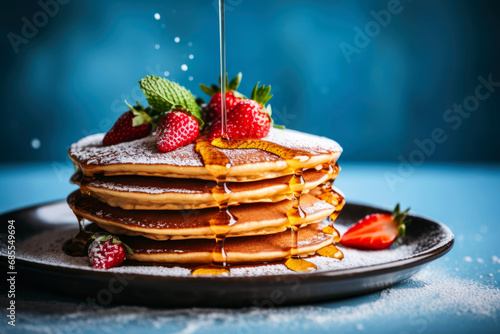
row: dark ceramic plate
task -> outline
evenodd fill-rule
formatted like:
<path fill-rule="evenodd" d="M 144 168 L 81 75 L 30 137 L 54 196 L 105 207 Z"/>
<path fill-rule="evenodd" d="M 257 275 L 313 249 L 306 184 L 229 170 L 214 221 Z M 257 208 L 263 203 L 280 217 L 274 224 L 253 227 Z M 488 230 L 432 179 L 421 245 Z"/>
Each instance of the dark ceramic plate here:
<path fill-rule="evenodd" d="M 377 264 L 346 269 L 319 271 L 310 273 L 295 273 L 266 276 L 232 277 L 178 277 L 143 274 L 130 274 L 119 276 L 112 272 L 88 270 L 38 263 L 17 258 L 16 267 L 19 277 L 29 280 L 28 284 L 85 300 L 99 298 L 103 304 L 112 303 L 138 304 L 169 307 L 198 306 L 230 307 L 245 306 L 263 306 L 268 307 L 291 304 L 317 302 L 361 294 L 388 287 L 408 278 L 416 273 L 426 264 L 444 255 L 451 249 L 454 239 L 452 232 L 444 224 L 416 215 L 411 215 L 413 222 L 408 228 L 405 244 L 414 246 L 412 255 L 403 259 Z M 40 233 L 68 227 L 68 208 L 62 201 L 23 209 L 4 214 L 0 217 L 4 222 L 13 218 L 16 222 L 16 243 Z M 357 204 L 347 204 L 335 224 L 348 226 L 370 213 L 388 211 L 375 207 Z M 3 251 L 1 258 L 1 263 L 6 264 L 7 259 Z M 4 233 L 0 240 L 6 241 Z"/>

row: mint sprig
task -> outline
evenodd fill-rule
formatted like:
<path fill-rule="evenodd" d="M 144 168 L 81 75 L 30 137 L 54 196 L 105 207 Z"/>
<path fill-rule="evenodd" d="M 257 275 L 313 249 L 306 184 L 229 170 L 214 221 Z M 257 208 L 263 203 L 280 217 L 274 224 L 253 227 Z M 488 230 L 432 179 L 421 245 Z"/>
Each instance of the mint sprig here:
<path fill-rule="evenodd" d="M 165 112 L 172 110 L 170 109 L 180 107 L 186 110 L 190 115 L 196 119 L 199 125 L 200 129 L 203 128 L 204 122 L 202 118 L 201 109 L 197 103 L 195 97 L 189 90 L 175 82 L 170 81 L 167 79 L 150 75 L 152 76 L 147 76 L 139 81 L 140 87 L 143 92 L 146 96 L 146 99 L 153 109 Z"/>

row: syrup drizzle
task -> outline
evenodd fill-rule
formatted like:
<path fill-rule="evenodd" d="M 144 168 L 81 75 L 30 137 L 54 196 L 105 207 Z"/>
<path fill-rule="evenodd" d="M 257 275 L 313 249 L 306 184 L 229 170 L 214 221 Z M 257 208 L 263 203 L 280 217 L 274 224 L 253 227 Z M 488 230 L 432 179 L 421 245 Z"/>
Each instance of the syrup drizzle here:
<path fill-rule="evenodd" d="M 293 175 L 289 183 L 289 187 L 292 193 L 292 207 L 287 211 L 288 223 L 287 228 L 290 228 L 291 234 L 291 239 L 290 256 L 285 263 L 288 268 L 294 271 L 309 271 L 317 269 L 316 265 L 300 257 L 298 248 L 297 237 L 301 223 L 307 216 L 300 206 L 300 199 L 304 189 L 305 182 L 302 175 L 304 163 L 308 161 L 311 157 L 309 153 L 296 149 L 292 149 L 270 142 L 263 140 L 252 139 L 244 140 L 226 140 L 219 138 L 213 140 L 211 144 L 217 148 L 230 149 L 260 149 L 276 155 L 285 160 L 288 166 L 289 170 L 293 171 Z"/>
<path fill-rule="evenodd" d="M 216 244 L 212 254 L 212 264 L 195 268 L 192 272 L 192 276 L 203 275 L 230 275 L 230 270 L 227 264 L 227 256 L 224 246 L 226 237 L 231 230 L 233 225 L 237 223 L 237 219 L 230 213 L 228 204 L 231 196 L 231 190 L 227 187 L 226 178 L 231 166 L 229 159 L 219 150 L 212 146 L 208 140 L 202 139 L 197 141 L 196 146 L 196 151 L 201 155 L 206 167 L 212 175 L 216 178 L 217 184 L 212 190 L 212 194 L 217 203 L 220 211 L 210 219 L 210 227 L 215 237 Z"/>
<path fill-rule="evenodd" d="M 297 241 L 300 224 L 307 216 L 300 206 L 300 199 L 303 192 L 305 182 L 302 174 L 304 169 L 300 167 L 295 169 L 294 168 L 294 173 L 289 183 L 289 187 L 292 191 L 293 196 L 292 199 L 292 207 L 287 212 L 288 222 L 291 233 L 291 241 L 290 256 L 284 264 L 291 270 L 296 271 L 306 271 L 317 270 L 317 266 L 312 263 L 301 258 L 299 254 L 298 243 Z"/>
<path fill-rule="evenodd" d="M 332 234 L 333 237 L 333 241 L 331 245 L 319 249 L 316 253 L 321 256 L 333 258 L 341 260 L 344 256 L 343 253 L 334 245 L 341 240 L 339 232 L 335 229 L 333 224 L 340 213 L 345 203 L 345 196 L 336 188 L 333 185 L 334 180 L 327 180 L 321 187 L 321 194 L 317 197 L 323 200 L 335 207 L 334 212 L 328 217 L 329 225 L 322 230 L 326 234 Z M 338 174 L 340 169 L 338 165 L 324 164 L 321 169 L 324 173 L 331 174 Z"/>

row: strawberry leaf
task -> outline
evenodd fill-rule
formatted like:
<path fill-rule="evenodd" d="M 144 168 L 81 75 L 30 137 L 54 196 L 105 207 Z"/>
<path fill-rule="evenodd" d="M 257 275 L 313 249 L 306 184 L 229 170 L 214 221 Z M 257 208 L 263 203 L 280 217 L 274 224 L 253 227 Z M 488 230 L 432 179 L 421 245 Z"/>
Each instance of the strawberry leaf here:
<path fill-rule="evenodd" d="M 129 255 L 133 255 L 133 251 L 127 244 L 123 243 L 122 244 L 124 247 L 126 251 Z"/>
<path fill-rule="evenodd" d="M 254 100 L 263 106 L 271 99 L 273 95 L 270 94 L 271 88 L 271 86 L 265 86 L 259 87 L 259 82 L 257 82 L 257 83 L 254 87 L 250 97 L 253 101 Z"/>
<path fill-rule="evenodd" d="M 404 237 L 405 235 L 407 226 L 411 223 L 411 219 L 406 219 L 408 214 L 411 208 L 407 208 L 405 211 L 401 212 L 400 209 L 400 204 L 398 203 L 395 208 L 392 214 L 393 219 L 396 224 L 398 229 L 398 233 L 397 237 L 400 239 Z M 397 245 L 401 245 L 400 240 L 396 240 Z"/>
<path fill-rule="evenodd" d="M 165 112 L 169 111 L 175 106 L 180 106 L 190 112 L 192 116 L 196 119 L 199 125 L 200 129 L 203 128 L 204 122 L 201 113 L 201 109 L 197 103 L 195 97 L 189 90 L 182 86 L 165 78 L 155 77 L 157 76 L 147 76 L 140 81 L 140 86 L 145 95 L 147 100 L 153 109 Z"/>
<path fill-rule="evenodd" d="M 100 242 L 104 242 L 112 238 L 112 236 L 111 235 L 95 234 L 93 236 L 92 234 L 92 239 L 93 239 Z"/>
<path fill-rule="evenodd" d="M 203 84 L 200 84 L 200 89 L 205 93 L 210 96 L 212 96 L 219 92 L 221 90 L 219 89 L 218 91 L 213 89 L 213 87 L 209 87 Z"/>
<path fill-rule="evenodd" d="M 132 120 L 132 126 L 136 127 L 141 125 L 145 123 L 152 123 L 152 120 L 150 116 L 144 111 L 143 107 L 139 104 L 135 107 L 131 106 L 125 99 L 125 104 L 128 106 L 135 116 Z"/>
<path fill-rule="evenodd" d="M 280 129 L 285 129 L 287 128 L 283 125 L 279 125 L 274 123 L 274 120 L 272 123 L 273 128 Z"/>
<path fill-rule="evenodd" d="M 242 98 L 246 99 L 247 97 L 244 95 L 236 91 L 236 90 L 239 86 L 241 82 L 242 77 L 242 73 L 240 72 L 239 72 L 236 77 L 234 77 L 229 83 L 227 73 L 225 78 L 226 84 L 226 92 L 228 92 L 232 91 L 235 97 Z M 212 96 L 218 93 L 220 93 L 221 89 L 220 87 L 221 79 L 219 76 L 219 85 L 213 84 L 209 86 L 202 84 L 199 85 L 201 90 L 205 93 L 210 96 Z"/>
<path fill-rule="evenodd" d="M 233 91 L 235 91 L 239 86 L 241 82 L 242 77 L 242 73 L 240 72 L 239 72 L 236 77 L 235 77 L 225 86 L 228 87 L 228 90 Z M 226 82 L 227 80 L 227 73 L 226 75 Z"/>

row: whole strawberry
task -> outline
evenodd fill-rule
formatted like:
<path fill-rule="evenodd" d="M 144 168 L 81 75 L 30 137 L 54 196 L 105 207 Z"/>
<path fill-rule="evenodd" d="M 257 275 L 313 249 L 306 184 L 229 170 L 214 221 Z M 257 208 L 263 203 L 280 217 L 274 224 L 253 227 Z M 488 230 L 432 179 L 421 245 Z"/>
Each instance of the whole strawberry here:
<path fill-rule="evenodd" d="M 217 120 L 221 118 L 222 103 L 221 98 L 221 93 L 219 92 L 214 94 L 208 104 L 206 108 L 206 114 L 207 120 Z M 233 108 L 233 107 L 243 100 L 240 98 L 235 96 L 233 91 L 230 91 L 225 94 L 226 96 L 226 111 L 229 113 Z"/>
<path fill-rule="evenodd" d="M 151 108 L 144 109 L 139 103 L 135 108 L 131 106 L 127 104 L 131 110 L 128 111 L 121 115 L 110 130 L 106 134 L 103 139 L 103 145 L 106 146 L 118 144 L 124 142 L 130 141 L 144 137 L 148 135 L 152 132 L 154 125 L 154 119 L 153 112 Z"/>
<path fill-rule="evenodd" d="M 257 83 L 252 92 L 251 99 L 246 99 L 237 104 L 227 116 L 227 134 L 230 139 L 257 139 L 262 138 L 268 135 L 272 123 L 270 106 L 264 107 L 271 97 L 270 93 L 271 87 L 267 86 L 258 87 L 259 83 Z M 213 126 L 209 134 L 209 139 L 214 139 L 222 136 L 221 122 L 219 119 Z"/>
<path fill-rule="evenodd" d="M 165 115 L 160 122 L 156 131 L 156 144 L 158 149 L 163 152 L 168 152 L 189 144 L 195 141 L 199 134 L 199 125 L 194 117 L 190 116 L 186 112 L 178 110 L 173 110 Z"/>
<path fill-rule="evenodd" d="M 100 269 L 107 269 L 118 266 L 126 259 L 126 253 L 133 254 L 132 250 L 118 239 L 118 237 L 110 235 L 96 235 L 92 237 L 94 240 L 90 245 L 88 251 L 89 260 L 93 268 Z"/>
<path fill-rule="evenodd" d="M 216 85 L 212 85 L 209 87 L 200 83 L 201 90 L 212 97 L 209 102 L 205 108 L 206 118 L 207 122 L 211 122 L 216 121 L 221 118 L 222 102 L 222 95 L 220 91 L 220 87 Z M 226 111 L 229 113 L 235 105 L 242 101 L 245 96 L 235 90 L 240 86 L 242 75 L 241 71 L 238 75 L 229 82 L 228 81 L 227 74 L 225 79 L 226 81 Z"/>

